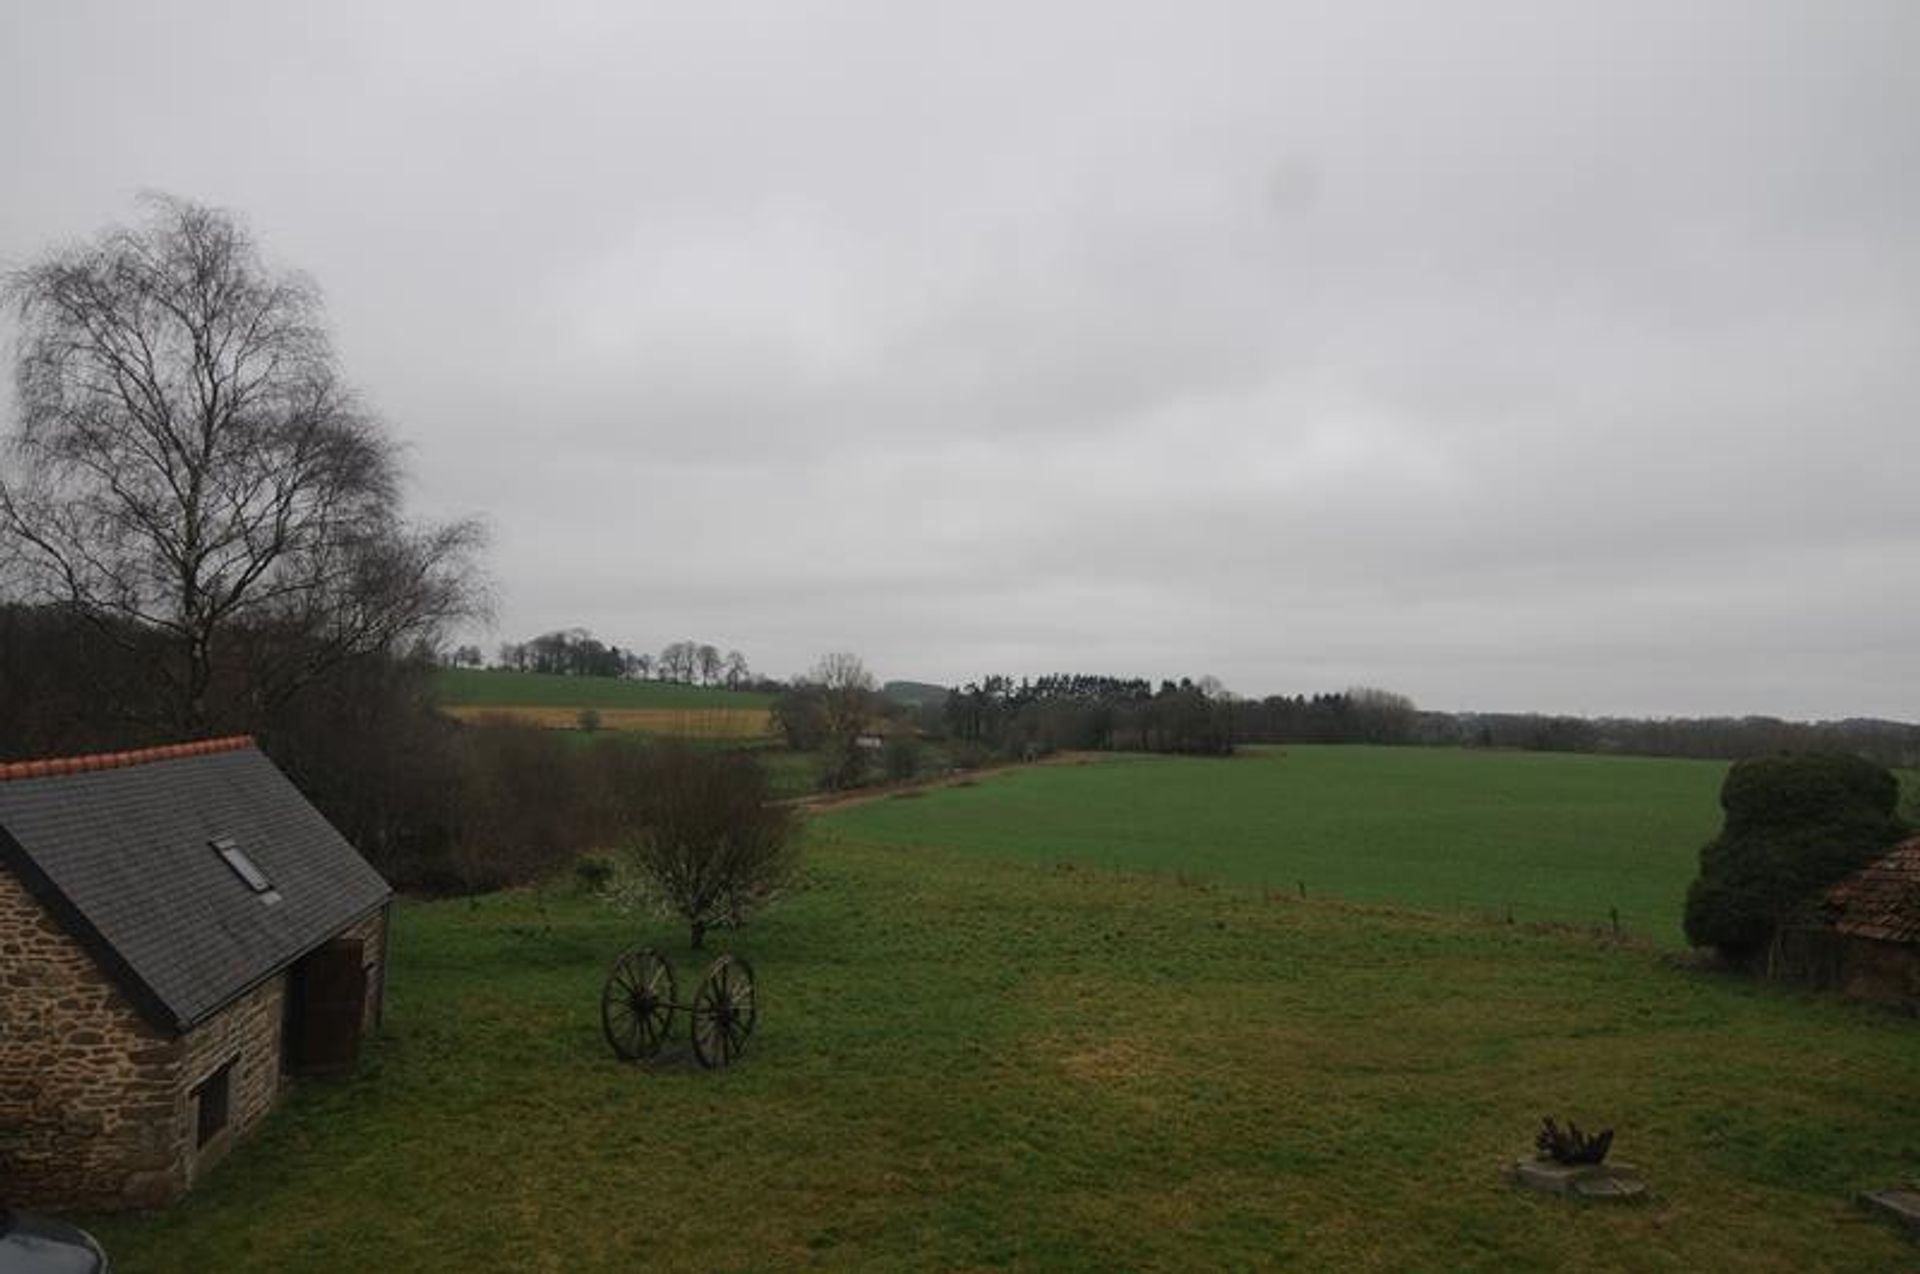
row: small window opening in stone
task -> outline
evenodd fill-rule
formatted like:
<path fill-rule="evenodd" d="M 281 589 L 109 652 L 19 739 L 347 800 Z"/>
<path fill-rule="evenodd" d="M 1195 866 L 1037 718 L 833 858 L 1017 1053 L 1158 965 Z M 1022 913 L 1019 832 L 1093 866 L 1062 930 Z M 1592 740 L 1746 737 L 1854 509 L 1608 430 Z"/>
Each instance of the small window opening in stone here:
<path fill-rule="evenodd" d="M 214 840 L 209 843 L 235 873 L 263 902 L 274 903 L 280 901 L 280 896 L 270 881 L 245 852 L 239 848 L 232 839 L 223 837 Z"/>
<path fill-rule="evenodd" d="M 197 1114 L 197 1147 L 203 1148 L 226 1127 L 229 1118 L 230 1080 L 233 1062 L 231 1058 L 192 1090 Z"/>

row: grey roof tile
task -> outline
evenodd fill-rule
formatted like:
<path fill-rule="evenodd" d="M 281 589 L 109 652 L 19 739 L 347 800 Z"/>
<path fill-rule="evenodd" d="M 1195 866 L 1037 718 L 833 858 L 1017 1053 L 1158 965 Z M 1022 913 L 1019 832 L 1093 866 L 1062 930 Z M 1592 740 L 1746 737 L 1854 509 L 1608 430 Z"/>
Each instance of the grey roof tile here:
<path fill-rule="evenodd" d="M 207 754 L 159 759 L 119 767 L 0 781 L 0 856 L 56 894 L 88 945 L 151 1017 L 163 1011 L 170 1029 L 187 1029 L 391 897 L 389 886 L 262 753 L 246 747 Z M 280 900 L 269 904 L 247 886 L 210 845 L 216 838 L 231 838 L 269 878 Z"/>

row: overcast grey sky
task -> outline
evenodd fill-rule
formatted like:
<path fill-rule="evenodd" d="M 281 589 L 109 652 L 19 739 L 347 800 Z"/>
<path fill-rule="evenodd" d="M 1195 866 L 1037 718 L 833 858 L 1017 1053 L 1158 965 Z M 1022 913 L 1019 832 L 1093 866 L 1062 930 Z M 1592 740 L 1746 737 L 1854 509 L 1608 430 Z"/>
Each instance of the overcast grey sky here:
<path fill-rule="evenodd" d="M 1920 717 L 1920 3 L 1886 3 L 1088 4 L 31 4 L 0 6 L 0 259 L 14 263 L 133 215 L 136 192 L 156 188 L 241 212 L 275 263 L 305 269 L 323 285 L 346 370 L 408 445 L 420 514 L 482 513 L 493 528 L 500 639 L 573 624 L 648 650 L 684 636 L 742 648 L 757 668 L 785 676 L 831 648 L 858 651 L 881 676 L 956 681 L 990 671 L 1216 675 L 1245 695 L 1383 684 L 1433 708 Z"/>

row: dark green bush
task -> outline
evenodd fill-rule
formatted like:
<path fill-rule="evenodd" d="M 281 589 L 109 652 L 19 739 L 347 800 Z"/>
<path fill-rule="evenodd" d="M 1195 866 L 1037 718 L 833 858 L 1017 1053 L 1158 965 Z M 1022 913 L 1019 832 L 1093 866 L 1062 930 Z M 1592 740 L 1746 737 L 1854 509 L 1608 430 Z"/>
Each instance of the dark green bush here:
<path fill-rule="evenodd" d="M 612 859 L 603 853 L 592 853 L 583 855 L 576 860 L 574 868 L 575 882 L 582 892 L 597 894 L 606 890 L 611 884 L 616 874 L 616 865 Z"/>
<path fill-rule="evenodd" d="M 581 768 L 563 736 L 502 714 L 486 715 L 462 728 L 458 737 L 458 774 L 451 793 L 455 833 L 449 864 L 454 881 L 464 891 L 482 892 L 540 879 L 562 871 L 584 839 L 581 815 Z"/>
<path fill-rule="evenodd" d="M 870 751 L 861 745 L 857 736 L 828 741 L 819 754 L 818 787 L 824 791 L 844 791 L 859 787 L 866 783 L 872 759 Z"/>
<path fill-rule="evenodd" d="M 984 745 L 970 741 L 957 741 L 948 746 L 949 765 L 955 770 L 968 771 L 980 768 L 988 764 L 992 759 L 992 751 Z"/>
<path fill-rule="evenodd" d="M 1844 754 L 1790 754 L 1742 761 L 1731 767 L 1720 794 L 1725 820 L 1721 834 L 1700 850 L 1700 873 L 1689 889 L 1684 919 L 1687 936 L 1695 946 L 1712 946 L 1732 960 L 1749 962 L 1766 950 L 1782 923 L 1820 891 L 1889 849 L 1905 831 L 1895 812 L 1899 796 L 1897 780 L 1881 766 Z"/>
<path fill-rule="evenodd" d="M 1868 813 L 1886 817 L 1894 814 L 1899 798 L 1899 785 L 1893 773 L 1871 762 L 1845 753 L 1799 753 L 1757 758 L 1731 766 L 1720 796 L 1729 829 L 1811 824 Z"/>
<path fill-rule="evenodd" d="M 891 781 L 898 782 L 911 780 L 917 776 L 920 766 L 920 744 L 911 735 L 890 736 L 883 747 L 883 764 L 886 776 Z"/>
<path fill-rule="evenodd" d="M 458 765 L 449 800 L 455 837 L 445 865 L 444 888 L 478 892 L 564 876 L 579 853 L 623 844 L 644 823 L 653 786 L 651 751 L 639 736 L 604 730 L 582 739 L 503 715 L 487 715 L 461 727 L 456 737 Z"/>

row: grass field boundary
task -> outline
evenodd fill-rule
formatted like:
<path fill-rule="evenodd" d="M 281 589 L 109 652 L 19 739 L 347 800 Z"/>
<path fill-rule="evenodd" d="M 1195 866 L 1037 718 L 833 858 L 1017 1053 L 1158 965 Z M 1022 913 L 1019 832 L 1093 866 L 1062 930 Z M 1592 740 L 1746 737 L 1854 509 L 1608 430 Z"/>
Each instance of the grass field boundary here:
<path fill-rule="evenodd" d="M 1530 932 L 1575 935 L 1627 946 L 1671 951 L 1674 943 L 1660 939 L 1653 927 L 1611 906 L 1599 914 L 1576 908 L 1551 907 L 1522 901 L 1491 902 L 1462 896 L 1445 905 L 1355 899 L 1335 892 L 1315 889 L 1306 881 L 1252 883 L 1218 878 L 1174 868 L 1133 867 L 1060 857 L 1044 865 L 1057 874 L 1092 873 L 1123 881 L 1157 883 L 1199 892 L 1258 897 L 1271 903 L 1325 906 L 1359 915 L 1429 917 Z M 913 793 L 894 790 L 872 800 Z M 914 784 L 929 790 L 953 783 Z M 810 802 L 804 798 L 790 803 L 805 808 Z M 819 808 L 838 810 L 847 806 L 833 805 Z"/>
<path fill-rule="evenodd" d="M 997 857 L 1139 868 L 1348 900 L 1642 936 L 1674 948 L 1684 943 L 1679 918 L 1700 848 L 1719 827 L 1717 795 L 1725 764 L 1659 759 L 1302 744 L 1226 760 L 1132 756 L 1087 766 L 1014 766 L 976 792 L 935 788 L 910 801 L 868 801 L 818 812 L 841 831 L 876 844 L 957 849 Z"/>
<path fill-rule="evenodd" d="M 773 703 L 774 695 L 687 684 L 604 677 L 572 676 L 491 669 L 439 669 L 435 675 L 434 686 L 443 705 L 570 709 L 729 708 L 768 708 Z"/>
<path fill-rule="evenodd" d="M 691 738 L 737 740 L 746 744 L 773 738 L 768 710 L 758 707 L 719 707 L 577 708 L 490 704 L 447 705 L 441 711 L 458 720 L 475 722 L 491 718 L 502 718 L 547 729 L 626 732 Z M 586 713 L 594 713 L 592 730 L 582 725 L 581 718 Z"/>

